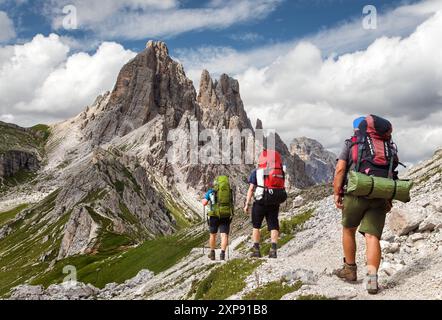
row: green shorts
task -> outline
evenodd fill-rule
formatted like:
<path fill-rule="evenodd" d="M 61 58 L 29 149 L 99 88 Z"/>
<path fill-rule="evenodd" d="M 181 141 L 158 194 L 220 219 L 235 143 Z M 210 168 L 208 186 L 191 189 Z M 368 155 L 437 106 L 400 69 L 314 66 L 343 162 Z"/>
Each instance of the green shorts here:
<path fill-rule="evenodd" d="M 359 232 L 364 235 L 366 233 L 375 236 L 379 239 L 381 238 L 385 223 L 386 215 L 390 209 L 390 206 L 387 199 L 369 199 L 362 197 L 358 197 L 350 195 L 345 195 L 343 202 L 344 208 L 342 218 L 342 225 L 346 228 L 357 228 L 359 225 Z"/>

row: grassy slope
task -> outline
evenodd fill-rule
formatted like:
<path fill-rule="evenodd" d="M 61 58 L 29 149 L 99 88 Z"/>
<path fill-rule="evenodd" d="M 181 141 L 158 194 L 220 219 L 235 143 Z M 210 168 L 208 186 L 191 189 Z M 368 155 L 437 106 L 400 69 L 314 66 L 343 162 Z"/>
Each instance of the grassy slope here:
<path fill-rule="evenodd" d="M 239 259 L 234 259 L 222 265 L 211 272 L 208 277 L 202 280 L 200 283 L 196 284 L 196 289 L 195 300 L 223 300 L 243 290 L 246 284 L 245 280 L 262 262 L 261 260 Z"/>
<path fill-rule="evenodd" d="M 282 247 L 294 238 L 294 234 L 313 216 L 314 210 L 309 210 L 305 212 L 295 216 L 290 219 L 286 220 L 282 220 L 280 228 L 281 235 L 277 246 Z M 262 241 L 263 243 L 261 247 L 261 253 L 264 255 L 268 255 L 271 245 L 269 241 L 270 239 L 270 234 L 266 228 L 262 228 Z"/>
<path fill-rule="evenodd" d="M 43 152 L 44 146 L 50 134 L 50 128 L 45 125 L 38 125 L 33 127 L 26 130 L 16 128 L 0 123 L 0 135 L 4 138 L 0 144 L 0 153 L 12 150 L 31 151 L 36 150 L 39 152 Z"/>
<path fill-rule="evenodd" d="M 283 282 L 284 281 L 275 281 L 259 287 L 251 292 L 247 294 L 243 297 L 243 300 L 279 300 L 285 295 L 292 292 L 299 290 L 302 286 L 302 282 L 299 281 L 291 285 Z"/>
<path fill-rule="evenodd" d="M 193 248 L 201 246 L 203 242 L 207 240 L 207 234 L 200 234 L 190 237 L 186 236 L 184 232 L 180 232 L 175 235 L 166 237 L 162 237 L 147 241 L 137 247 L 127 249 L 120 246 L 128 239 L 121 238 L 122 236 L 115 235 L 108 233 L 105 240 L 101 239 L 97 254 L 71 257 L 58 262 L 55 266 L 53 270 L 34 280 L 32 284 L 42 284 L 46 286 L 55 283 L 60 283 L 65 276 L 62 271 L 65 266 L 72 265 L 77 268 L 78 281 L 86 283 L 90 283 L 102 289 L 107 284 L 113 282 L 121 283 L 133 277 L 142 269 L 147 269 L 157 273 L 161 272 L 171 267 L 184 257 L 188 255 Z"/>
<path fill-rule="evenodd" d="M 28 204 L 22 204 L 13 209 L 6 212 L 0 213 L 0 227 L 1 227 L 6 223 L 14 218 L 21 212 L 28 207 Z"/>
<path fill-rule="evenodd" d="M 52 224 L 43 219 L 48 211 L 52 210 L 57 192 L 46 198 L 46 200 L 37 206 L 26 210 L 25 218 L 8 224 L 13 232 L 0 241 L 0 296 L 6 294 L 10 288 L 23 283 L 46 269 L 49 261 L 55 258 L 57 253 L 56 248 L 59 247 L 61 240 L 61 229 L 66 222 L 68 217 L 67 214 Z M 48 254 L 47 258 L 39 260 L 44 254 Z M 44 242 L 45 237 L 49 237 L 48 241 Z"/>

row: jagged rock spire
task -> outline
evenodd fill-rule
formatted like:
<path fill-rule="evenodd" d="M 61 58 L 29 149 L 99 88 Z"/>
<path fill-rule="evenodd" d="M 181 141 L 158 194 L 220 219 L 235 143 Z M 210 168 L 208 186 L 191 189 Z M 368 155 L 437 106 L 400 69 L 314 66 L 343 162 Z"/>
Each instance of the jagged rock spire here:
<path fill-rule="evenodd" d="M 250 129 L 254 131 L 245 111 L 243 102 L 240 95 L 240 90 L 238 81 L 225 74 L 220 75 L 219 80 L 213 81 L 208 71 L 203 69 L 201 77 L 199 94 L 197 100 L 202 110 L 202 119 L 203 125 L 207 128 Z"/>
<path fill-rule="evenodd" d="M 170 58 L 166 43 L 149 41 L 145 49 L 123 67 L 119 74 L 116 84 L 108 102 L 101 113 L 97 114 L 94 121 L 90 121 L 85 129 L 87 138 L 93 140 L 93 144 L 97 145 L 108 142 L 116 136 L 123 136 L 147 123 L 158 116 L 164 117 L 166 127 L 171 129 L 176 127 L 185 113 L 199 114 L 196 102 L 196 93 L 192 81 L 186 77 L 182 65 Z"/>

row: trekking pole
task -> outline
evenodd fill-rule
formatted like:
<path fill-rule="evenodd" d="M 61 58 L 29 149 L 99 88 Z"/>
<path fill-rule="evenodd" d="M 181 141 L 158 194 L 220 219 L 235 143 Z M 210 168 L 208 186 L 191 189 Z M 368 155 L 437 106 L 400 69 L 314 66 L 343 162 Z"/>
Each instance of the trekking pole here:
<path fill-rule="evenodd" d="M 203 257 L 205 254 L 205 244 L 207 243 L 203 242 Z M 206 213 L 206 209 L 204 205 L 203 208 L 203 213 L 205 219 Z"/>

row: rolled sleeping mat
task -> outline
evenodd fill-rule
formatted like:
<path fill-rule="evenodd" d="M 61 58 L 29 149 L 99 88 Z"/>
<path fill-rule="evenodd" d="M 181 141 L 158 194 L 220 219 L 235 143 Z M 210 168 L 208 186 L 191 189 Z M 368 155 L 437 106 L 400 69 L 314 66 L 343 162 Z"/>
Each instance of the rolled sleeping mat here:
<path fill-rule="evenodd" d="M 382 199 L 397 200 L 406 203 L 410 201 L 410 192 L 414 182 L 410 180 L 396 180 L 378 177 L 369 176 L 362 173 L 351 171 L 348 175 L 348 181 L 346 193 L 352 195 L 366 197 L 372 199 Z"/>

